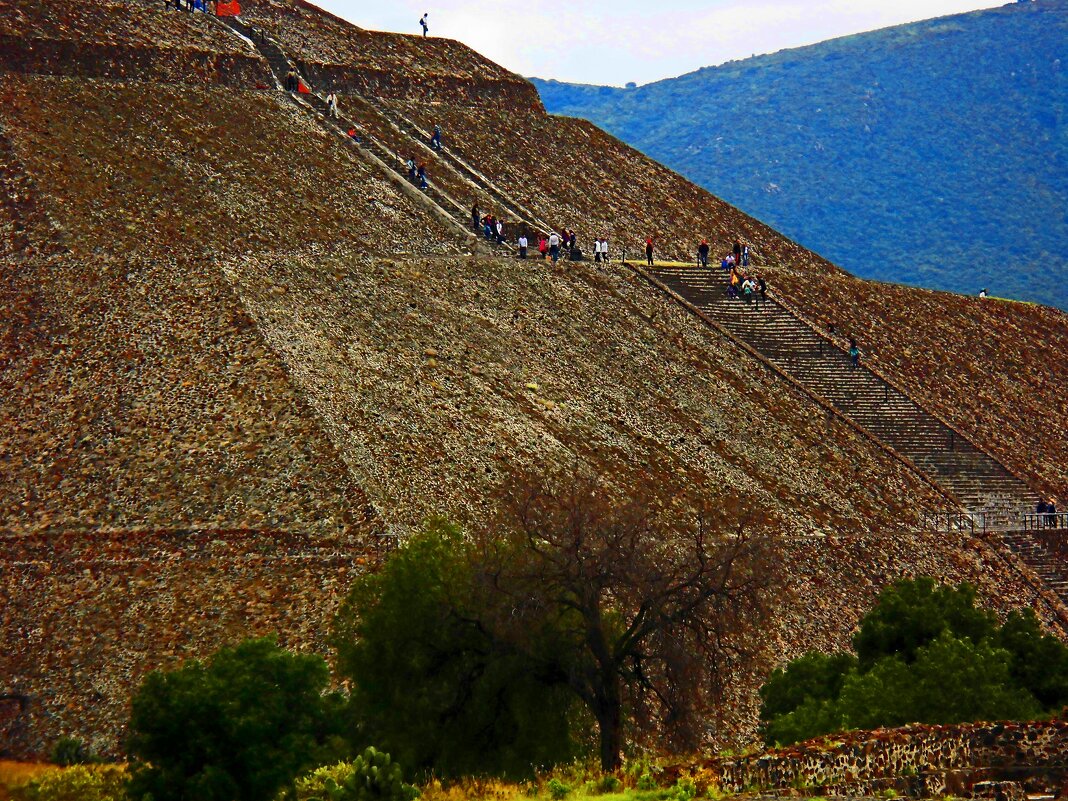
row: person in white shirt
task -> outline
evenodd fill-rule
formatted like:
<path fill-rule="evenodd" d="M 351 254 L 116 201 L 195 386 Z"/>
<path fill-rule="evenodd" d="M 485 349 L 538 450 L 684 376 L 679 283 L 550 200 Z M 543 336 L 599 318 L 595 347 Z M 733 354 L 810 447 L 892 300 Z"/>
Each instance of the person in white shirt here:
<path fill-rule="evenodd" d="M 335 119 L 339 118 L 338 102 L 336 94 L 334 92 L 330 92 L 326 99 L 328 114 Z"/>
<path fill-rule="evenodd" d="M 554 264 L 558 261 L 560 253 L 560 244 L 561 240 L 559 235 L 554 230 L 549 237 L 549 250 L 551 259 Z"/>
<path fill-rule="evenodd" d="M 519 258 L 523 259 L 527 259 L 527 254 L 528 242 L 527 237 L 523 234 L 521 234 L 518 239 Z"/>
<path fill-rule="evenodd" d="M 601 242 L 600 238 L 596 238 L 594 244 L 594 249 L 595 263 L 601 263 Z"/>

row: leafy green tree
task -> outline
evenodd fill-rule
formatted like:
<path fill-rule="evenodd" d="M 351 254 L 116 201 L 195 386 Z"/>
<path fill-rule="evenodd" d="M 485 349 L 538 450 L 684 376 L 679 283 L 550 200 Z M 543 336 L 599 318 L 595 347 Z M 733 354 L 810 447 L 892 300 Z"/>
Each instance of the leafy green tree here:
<path fill-rule="evenodd" d="M 851 654 L 842 652 L 828 655 L 820 652 L 809 652 L 789 663 L 786 668 L 776 669 L 761 688 L 760 693 L 762 701 L 761 718 L 766 720 L 789 713 L 800 707 L 808 700 L 822 701 L 837 699 L 847 674 L 856 669 L 859 660 Z"/>
<path fill-rule="evenodd" d="M 279 648 L 273 638 L 249 639 L 231 648 L 220 649 L 207 664 L 193 659 L 174 671 L 157 671 L 147 675 L 132 702 L 129 750 L 136 760 L 130 786 L 130 798 L 157 801 L 268 801 L 304 771 L 338 757 L 340 724 L 340 698 L 324 694 L 330 676 L 325 661 L 317 655 L 297 654 Z"/>
<path fill-rule="evenodd" d="M 1012 655 L 1011 672 L 1016 683 L 1030 691 L 1045 710 L 1058 710 L 1068 703 L 1068 648 L 1057 638 L 1042 633 L 1037 616 L 1031 608 L 1020 612 L 1012 611 L 997 634 L 995 642 Z"/>
<path fill-rule="evenodd" d="M 913 661 L 917 651 L 947 630 L 955 637 L 967 637 L 976 642 L 993 635 L 997 626 L 996 615 L 975 607 L 975 588 L 965 583 L 955 588 L 937 584 L 929 577 L 901 580 L 889 586 L 880 593 L 876 606 L 863 619 L 853 642 L 862 670 L 867 670 L 882 656 L 895 655 L 907 662 Z"/>
<path fill-rule="evenodd" d="M 541 676 L 529 659 L 497 639 L 488 624 L 499 613 L 486 608 L 487 598 L 476 589 L 474 551 L 457 527 L 440 520 L 430 522 L 391 557 L 380 572 L 359 577 L 335 619 L 333 639 L 339 672 L 349 680 L 355 744 L 377 743 L 404 764 L 440 775 L 491 774 L 530 776 L 534 766 L 568 760 L 579 750 L 571 728 L 577 711 L 573 699 L 555 678 Z"/>
<path fill-rule="evenodd" d="M 1061 707 L 1068 699 L 1068 649 L 1057 639 L 1043 634 L 1033 611 L 1013 612 L 1000 627 L 994 614 L 975 608 L 973 587 L 940 587 L 928 578 L 900 581 L 884 589 L 875 608 L 865 616 L 853 641 L 860 656 L 808 654 L 773 673 L 761 691 L 764 701 L 761 712 L 763 733 L 768 743 L 791 743 L 845 728 L 871 728 L 917 722 L 950 724 L 978 720 L 1027 719 Z"/>
<path fill-rule="evenodd" d="M 958 638 L 946 633 L 920 650 L 909 672 L 912 683 L 913 710 L 910 719 L 920 722 L 952 724 L 980 720 L 1015 720 L 1033 718 L 1042 713 L 1039 704 L 1027 689 L 1016 684 L 1011 675 L 1011 655 L 988 640 L 974 642 L 968 638 Z"/>

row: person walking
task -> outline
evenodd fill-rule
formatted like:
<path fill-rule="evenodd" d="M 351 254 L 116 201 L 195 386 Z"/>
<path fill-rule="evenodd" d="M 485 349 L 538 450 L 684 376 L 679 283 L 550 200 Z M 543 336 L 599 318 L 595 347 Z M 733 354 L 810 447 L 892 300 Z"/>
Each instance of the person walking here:
<path fill-rule="evenodd" d="M 524 260 L 527 258 L 528 240 L 524 233 L 519 235 L 518 242 L 519 258 Z"/>
<path fill-rule="evenodd" d="M 760 303 L 765 306 L 767 302 L 767 284 L 762 275 L 757 275 L 756 280 L 759 291 Z"/>
<path fill-rule="evenodd" d="M 609 242 L 606 236 L 602 236 L 601 241 L 602 263 L 606 265 L 609 264 Z"/>
<path fill-rule="evenodd" d="M 413 159 L 409 158 L 406 163 L 408 177 L 409 181 L 413 184 L 417 182 L 417 166 Z"/>
<path fill-rule="evenodd" d="M 431 148 L 440 151 L 442 147 L 441 140 L 442 132 L 439 125 L 434 124 L 430 144 Z"/>
<path fill-rule="evenodd" d="M 1046 526 L 1049 528 L 1057 528 L 1057 509 L 1055 499 L 1051 497 L 1047 502 L 1046 507 L 1047 512 L 1046 519 Z"/>
<path fill-rule="evenodd" d="M 335 119 L 339 119 L 338 100 L 336 95 L 332 90 L 326 97 L 327 112 L 329 116 Z"/>
<path fill-rule="evenodd" d="M 552 260 L 553 264 L 556 264 L 559 258 L 560 254 L 561 236 L 554 231 L 550 234 L 548 242 L 550 259 Z"/>
<path fill-rule="evenodd" d="M 471 211 L 473 228 L 476 232 L 480 230 L 481 226 L 480 222 L 481 218 L 480 212 L 477 203 L 473 205 Z"/>
<path fill-rule="evenodd" d="M 732 251 L 734 258 L 734 263 L 737 267 L 742 265 L 741 256 L 742 258 L 742 248 L 741 244 L 739 240 L 735 240 Z"/>
<path fill-rule="evenodd" d="M 496 240 L 497 244 L 502 244 L 505 240 L 503 231 L 504 231 L 503 221 L 499 219 L 495 221 L 495 226 Z"/>
<path fill-rule="evenodd" d="M 747 244 L 743 246 L 742 253 L 742 266 L 749 267 L 750 257 L 750 250 Z"/>
<path fill-rule="evenodd" d="M 425 164 L 420 164 L 417 171 L 418 185 L 421 190 L 426 190 L 428 187 L 428 183 Z"/>
<path fill-rule="evenodd" d="M 428 11 L 420 18 L 419 24 L 421 25 L 423 38 L 428 35 Z"/>
<path fill-rule="evenodd" d="M 648 237 L 646 241 L 646 250 L 647 266 L 654 266 L 653 256 L 654 248 L 654 243 L 652 237 Z"/>
<path fill-rule="evenodd" d="M 851 337 L 849 340 L 850 347 L 849 348 L 849 356 L 852 368 L 856 368 L 859 367 L 861 352 L 855 339 Z"/>
<path fill-rule="evenodd" d="M 538 248 L 540 256 L 543 261 L 547 258 L 548 250 L 548 243 L 547 239 L 544 234 L 539 237 L 539 241 Z"/>
<path fill-rule="evenodd" d="M 703 239 L 698 248 L 698 266 L 705 268 L 709 267 L 708 266 L 709 247 L 707 240 Z"/>

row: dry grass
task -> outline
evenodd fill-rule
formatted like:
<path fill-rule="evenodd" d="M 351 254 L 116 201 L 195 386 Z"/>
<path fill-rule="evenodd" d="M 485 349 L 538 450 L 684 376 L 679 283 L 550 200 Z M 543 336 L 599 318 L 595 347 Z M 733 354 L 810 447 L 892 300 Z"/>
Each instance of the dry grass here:
<path fill-rule="evenodd" d="M 22 762 L 10 760 L 0 760 L 0 801 L 5 801 L 10 798 L 9 789 L 13 788 L 26 783 L 48 771 L 55 769 L 55 766 L 45 763 Z"/>

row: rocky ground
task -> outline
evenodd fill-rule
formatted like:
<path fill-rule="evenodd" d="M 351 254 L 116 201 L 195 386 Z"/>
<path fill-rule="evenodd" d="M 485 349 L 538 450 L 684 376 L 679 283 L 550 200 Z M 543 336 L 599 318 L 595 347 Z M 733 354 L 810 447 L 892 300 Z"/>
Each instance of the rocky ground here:
<path fill-rule="evenodd" d="M 625 486 L 659 486 L 667 498 L 691 490 L 739 492 L 758 506 L 773 509 L 790 532 L 872 531 L 915 519 L 919 508 L 937 506 L 939 497 L 878 448 L 837 420 L 812 412 L 799 394 L 735 347 L 724 342 L 620 268 L 601 270 L 588 264 L 551 268 L 542 262 L 476 258 L 408 261 L 337 257 L 316 253 L 239 259 L 225 267 L 244 304 L 322 419 L 353 473 L 388 522 L 406 528 L 437 511 L 479 520 L 496 485 L 518 470 L 581 463 Z"/>

